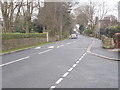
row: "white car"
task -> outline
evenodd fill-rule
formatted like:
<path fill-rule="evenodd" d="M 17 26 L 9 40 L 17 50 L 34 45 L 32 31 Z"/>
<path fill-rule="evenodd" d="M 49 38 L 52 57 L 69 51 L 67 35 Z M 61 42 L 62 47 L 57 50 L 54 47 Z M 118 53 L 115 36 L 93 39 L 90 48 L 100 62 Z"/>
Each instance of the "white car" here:
<path fill-rule="evenodd" d="M 71 39 L 77 39 L 78 38 L 77 34 L 72 34 L 68 37 Z"/>

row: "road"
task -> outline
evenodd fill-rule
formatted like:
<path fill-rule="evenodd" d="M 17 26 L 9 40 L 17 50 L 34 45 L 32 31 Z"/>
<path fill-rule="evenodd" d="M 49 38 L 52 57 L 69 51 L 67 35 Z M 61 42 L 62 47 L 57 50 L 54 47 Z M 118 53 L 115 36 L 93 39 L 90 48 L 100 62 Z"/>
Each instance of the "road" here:
<path fill-rule="evenodd" d="M 99 48 L 100 44 L 101 41 L 97 39 L 89 37 L 83 36 L 79 36 L 79 38 L 77 39 L 72 39 L 61 41 L 54 43 L 38 47 L 27 50 L 14 53 L 5 55 L 2 56 L 2 63 L 0 66 L 1 69 L 2 67 L 2 87 L 5 88 L 118 88 L 118 61 L 107 60 L 107 59 L 95 56 L 89 53 L 88 52 L 89 49 L 93 49 L 90 51 L 100 51 L 100 53 L 106 52 Z M 117 56 L 116 52 L 114 55 L 112 53 L 111 57 L 112 56 L 118 57 Z M 109 54 L 107 55 L 110 56 Z"/>

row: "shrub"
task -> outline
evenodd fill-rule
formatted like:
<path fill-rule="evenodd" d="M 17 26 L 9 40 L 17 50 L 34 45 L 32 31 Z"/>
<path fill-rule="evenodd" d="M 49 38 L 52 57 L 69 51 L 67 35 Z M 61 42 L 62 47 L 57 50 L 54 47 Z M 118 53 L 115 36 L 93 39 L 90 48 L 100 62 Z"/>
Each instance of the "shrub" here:
<path fill-rule="evenodd" d="M 120 28 L 117 26 L 113 26 L 109 28 L 101 28 L 100 31 L 100 35 L 104 35 L 111 38 L 114 38 L 114 34 L 116 33 L 120 33 Z"/>
<path fill-rule="evenodd" d="M 87 35 L 94 34 L 93 30 L 88 29 L 90 30 L 85 30 L 85 32 Z"/>
<path fill-rule="evenodd" d="M 63 32 L 63 38 L 67 38 L 68 37 L 68 33 L 67 32 Z"/>
<path fill-rule="evenodd" d="M 1 37 L 2 35 L 2 40 L 15 39 L 29 38 L 43 37 L 46 37 L 46 34 L 44 33 L 4 33 L 0 35 Z"/>

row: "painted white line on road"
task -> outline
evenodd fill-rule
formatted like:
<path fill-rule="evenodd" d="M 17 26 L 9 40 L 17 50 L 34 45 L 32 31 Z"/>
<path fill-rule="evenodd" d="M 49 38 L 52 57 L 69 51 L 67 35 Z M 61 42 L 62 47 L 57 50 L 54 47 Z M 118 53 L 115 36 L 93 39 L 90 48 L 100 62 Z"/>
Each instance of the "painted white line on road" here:
<path fill-rule="evenodd" d="M 83 56 L 84 56 L 88 53 L 84 53 Z"/>
<path fill-rule="evenodd" d="M 58 49 L 60 46 L 57 46 Z"/>
<path fill-rule="evenodd" d="M 73 70 L 73 68 L 71 68 L 68 70 L 69 72 Z"/>
<path fill-rule="evenodd" d="M 78 60 L 81 61 L 83 59 L 81 58 Z"/>
<path fill-rule="evenodd" d="M 87 53 L 84 53 L 79 59 L 79 61 L 82 60 Z"/>
<path fill-rule="evenodd" d="M 39 53 L 37 54 L 42 54 L 50 51 L 54 49 L 50 49 Z"/>
<path fill-rule="evenodd" d="M 54 46 L 50 46 L 47 48 L 54 48 Z"/>
<path fill-rule="evenodd" d="M 64 77 L 66 77 L 69 73 L 70 72 L 66 72 L 63 76 Z"/>
<path fill-rule="evenodd" d="M 80 62 L 78 61 L 75 63 L 78 64 Z"/>
<path fill-rule="evenodd" d="M 2 67 L 13 63 L 17 62 L 30 58 L 28 55 L 27 57 L 26 57 L 13 61 L 0 65 L 0 67 Z"/>
<path fill-rule="evenodd" d="M 63 79 L 64 78 L 60 78 L 56 83 L 57 84 L 59 84 Z"/>
<path fill-rule="evenodd" d="M 55 86 L 51 86 L 49 90 L 51 90 L 55 88 Z"/>
<path fill-rule="evenodd" d="M 120 61 L 120 59 L 116 58 L 112 58 L 105 56 L 98 54 L 94 53 L 90 51 L 89 53 L 96 56 L 107 59 L 112 60 Z"/>
<path fill-rule="evenodd" d="M 40 49 L 42 47 L 37 47 L 34 49 Z"/>
<path fill-rule="evenodd" d="M 59 84 L 63 79 L 64 77 L 66 77 L 70 72 L 71 71 L 75 68 L 73 67 L 77 67 L 76 66 L 80 61 L 81 60 L 84 58 L 87 53 L 88 50 L 89 51 L 91 49 L 92 45 L 92 44 L 87 48 L 87 51 L 83 54 L 75 64 L 61 77 L 63 77 L 63 78 L 60 78 L 55 84 Z M 68 43 L 66 44 L 70 44 L 72 43 Z M 92 43 L 94 42 L 94 39 L 93 42 Z"/>
<path fill-rule="evenodd" d="M 66 44 L 70 44 L 72 43 L 68 43 Z"/>
<path fill-rule="evenodd" d="M 77 64 L 74 64 L 72 67 L 74 67 L 72 68 L 76 67 Z"/>

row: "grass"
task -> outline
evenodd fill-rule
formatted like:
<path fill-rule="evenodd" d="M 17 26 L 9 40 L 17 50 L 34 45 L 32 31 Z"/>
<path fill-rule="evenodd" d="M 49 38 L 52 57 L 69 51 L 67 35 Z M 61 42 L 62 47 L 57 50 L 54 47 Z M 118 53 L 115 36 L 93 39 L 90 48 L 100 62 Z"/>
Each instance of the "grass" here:
<path fill-rule="evenodd" d="M 45 42 L 43 43 L 31 46 L 23 47 L 24 48 L 19 48 L 8 50 L 3 51 L 1 52 L 0 50 L 0 54 L 8 53 L 11 52 L 23 50 L 36 47 L 38 46 L 42 46 L 48 44 L 55 43 L 53 42 Z M 59 41 L 62 41 L 67 40 L 69 38 L 64 38 Z"/>

